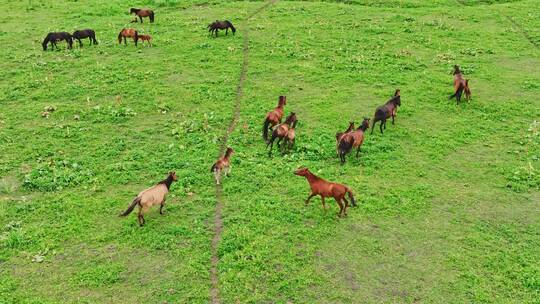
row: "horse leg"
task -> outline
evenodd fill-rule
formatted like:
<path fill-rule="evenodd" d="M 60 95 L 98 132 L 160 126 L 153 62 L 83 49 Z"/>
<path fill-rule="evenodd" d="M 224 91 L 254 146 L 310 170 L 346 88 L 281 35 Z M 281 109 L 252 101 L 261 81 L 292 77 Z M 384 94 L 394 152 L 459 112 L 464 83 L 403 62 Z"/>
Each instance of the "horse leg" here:
<path fill-rule="evenodd" d="M 384 120 L 381 120 L 380 125 L 380 131 L 382 135 L 383 133 L 383 126 Z"/>
<path fill-rule="evenodd" d="M 141 206 L 139 206 L 138 215 L 138 222 L 141 227 L 143 226 L 145 222 L 143 214 L 143 207 Z"/>
<path fill-rule="evenodd" d="M 344 210 L 344 215 L 347 216 L 346 208 L 347 209 L 349 205 L 349 203 L 345 198 L 344 196 L 343 199 L 344 203 L 345 201 Z"/>
<path fill-rule="evenodd" d="M 143 19 L 139 14 L 139 16 L 141 23 L 143 23 Z"/>
<path fill-rule="evenodd" d="M 335 199 L 339 206 L 340 210 L 338 214 L 338 218 L 339 216 L 340 218 L 343 211 L 343 202 L 342 204 L 341 199 L 339 199 L 335 198 Z"/>
<path fill-rule="evenodd" d="M 228 28 L 226 28 L 226 35 L 228 35 Z"/>
<path fill-rule="evenodd" d="M 124 35 L 123 40 L 124 38 L 124 43 L 127 47 L 127 39 Z"/>
<path fill-rule="evenodd" d="M 392 122 L 393 126 L 395 123 L 394 122 L 395 118 L 395 114 L 393 112 L 392 114 Z"/>
<path fill-rule="evenodd" d="M 323 209 L 326 213 L 326 208 L 324 196 L 321 195 L 321 198 Z"/>
<path fill-rule="evenodd" d="M 358 146 L 356 156 L 358 158 L 360 150 L 360 147 L 362 146 Z"/>
<path fill-rule="evenodd" d="M 218 185 L 220 185 L 220 177 L 221 173 L 220 170 L 215 170 L 214 173 L 215 178 L 217 186 Z"/>
<path fill-rule="evenodd" d="M 160 211 L 159 209 L 160 215 L 163 215 L 163 206 L 164 208 L 166 198 L 164 198 L 160 205 Z"/>
<path fill-rule="evenodd" d="M 372 136 L 374 129 L 375 125 L 377 121 L 375 117 L 372 125 L 371 133 L 370 133 Z"/>
<path fill-rule="evenodd" d="M 310 199 L 316 195 L 316 194 L 312 192 L 306 200 L 305 203 L 306 207 L 309 203 Z"/>
<path fill-rule="evenodd" d="M 77 39 L 79 43 L 79 46 L 82 47 L 83 45 L 81 39 Z"/>

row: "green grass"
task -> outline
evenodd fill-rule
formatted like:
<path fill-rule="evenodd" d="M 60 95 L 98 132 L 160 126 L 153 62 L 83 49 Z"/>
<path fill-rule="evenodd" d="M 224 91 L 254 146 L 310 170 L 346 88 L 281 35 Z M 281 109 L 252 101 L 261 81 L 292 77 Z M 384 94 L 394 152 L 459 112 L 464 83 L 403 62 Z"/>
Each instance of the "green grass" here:
<path fill-rule="evenodd" d="M 249 64 L 237 127 L 227 142 L 234 150 L 232 175 L 223 181 L 223 234 L 218 250 L 219 291 L 222 303 L 538 303 L 540 296 L 540 70 L 540 14 L 534 1 L 369 0 L 335 1 L 278 1 L 246 23 L 245 18 L 263 2 L 179 1 L 0 1 L 10 17 L 1 20 L 0 34 L 3 77 L 0 86 L 0 303 L 207 303 L 210 299 L 210 269 L 215 193 L 210 167 L 219 152 L 220 142 L 233 116 L 236 89 L 243 60 L 243 35 L 249 25 Z M 349 157 L 343 167 L 335 155 L 335 132 L 346 128 L 349 120 L 373 115 L 374 109 L 400 87 L 403 101 L 395 125 L 389 124 L 384 135 L 368 133 L 361 158 Z M 260 133 L 264 114 L 276 105 L 278 95 L 288 95 L 286 112 L 295 111 L 299 118 L 297 146 L 291 153 L 268 158 Z M 335 202 L 325 214 L 317 198 L 306 208 L 307 182 L 291 172 L 302 165 L 325 178 L 352 187 L 361 206 L 350 209 L 348 218 L 337 220 Z M 138 228 L 135 217 L 117 217 L 139 191 L 160 180 L 173 168 L 181 179 L 172 187 L 164 217 L 152 209 L 143 228 Z M 40 44 L 47 31 L 95 28 L 100 45 L 66 50 L 43 52 Z M 452 65 L 459 64 L 471 80 L 473 100 L 458 107 L 446 98 L 451 94 Z M 153 48 L 117 45 L 118 30 L 129 25 L 155 37 Z M 239 28 L 235 36 L 207 38 L 205 25 L 216 19 L 229 19 Z M 127 12 L 132 5 L 156 8 L 156 23 L 130 24 Z M 40 115 L 47 107 L 56 108 L 46 119 Z"/>

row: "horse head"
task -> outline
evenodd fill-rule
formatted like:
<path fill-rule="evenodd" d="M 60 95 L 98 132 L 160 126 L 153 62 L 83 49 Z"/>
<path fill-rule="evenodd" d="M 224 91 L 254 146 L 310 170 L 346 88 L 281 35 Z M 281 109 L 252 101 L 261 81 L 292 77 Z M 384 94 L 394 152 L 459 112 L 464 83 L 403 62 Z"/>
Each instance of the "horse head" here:
<path fill-rule="evenodd" d="M 294 174 L 300 176 L 307 176 L 309 172 L 309 169 L 305 168 L 306 167 L 301 167 L 294 171 Z"/>
<path fill-rule="evenodd" d="M 367 130 L 370 126 L 370 118 L 364 117 L 360 127 L 358 128 L 361 129 L 364 131 Z"/>
<path fill-rule="evenodd" d="M 279 96 L 279 105 L 286 105 L 286 96 Z"/>

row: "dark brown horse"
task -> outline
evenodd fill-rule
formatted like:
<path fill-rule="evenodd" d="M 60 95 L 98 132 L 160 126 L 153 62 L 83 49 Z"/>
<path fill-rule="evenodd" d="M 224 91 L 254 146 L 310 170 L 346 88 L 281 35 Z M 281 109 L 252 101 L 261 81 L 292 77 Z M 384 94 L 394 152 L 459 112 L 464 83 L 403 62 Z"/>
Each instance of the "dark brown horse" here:
<path fill-rule="evenodd" d="M 82 47 L 83 45 L 81 39 L 88 38 L 89 38 L 91 44 L 97 45 L 98 43 L 95 37 L 95 31 L 91 29 L 85 29 L 83 30 L 77 30 L 72 34 L 73 39 L 77 39 L 78 43 L 79 41 L 79 46 Z"/>
<path fill-rule="evenodd" d="M 401 105 L 400 94 L 400 90 L 396 89 L 394 96 L 388 101 L 387 101 L 385 105 L 379 106 L 376 110 L 373 121 L 372 127 L 371 134 L 373 134 L 373 130 L 377 122 L 380 121 L 380 129 L 382 135 L 383 133 L 383 125 L 386 130 L 386 120 L 392 116 L 392 124 L 394 124 L 394 120 L 397 113 L 397 107 Z"/>
<path fill-rule="evenodd" d="M 465 92 L 467 102 L 468 101 L 469 101 L 471 97 L 471 92 L 469 86 L 469 80 L 465 79 L 464 78 L 459 66 L 455 65 L 453 74 L 454 76 L 454 94 L 449 97 L 449 99 L 456 98 L 456 102 L 458 105 L 461 100 L 462 93 Z"/>
<path fill-rule="evenodd" d="M 68 46 L 68 50 L 72 48 L 73 40 L 71 34 L 66 32 L 49 32 L 42 43 L 43 49 L 45 52 L 47 49 L 47 44 L 50 43 L 52 47 L 51 48 L 53 51 L 55 47 L 58 49 L 56 42 L 60 41 L 65 40 Z"/>
<path fill-rule="evenodd" d="M 341 164 L 345 163 L 345 157 L 353 148 L 357 148 L 356 158 L 358 157 L 360 150 L 362 143 L 363 145 L 365 131 L 369 128 L 370 118 L 364 118 L 363 122 L 359 128 L 351 132 L 349 132 L 343 135 L 339 142 L 338 148 L 338 152 L 341 162 Z"/>
<path fill-rule="evenodd" d="M 229 20 L 221 21 L 216 20 L 216 21 L 208 25 L 208 30 L 211 36 L 214 32 L 216 37 L 218 36 L 218 30 L 222 30 L 224 29 L 226 30 L 226 34 L 227 36 L 229 27 L 232 31 L 233 35 L 235 34 L 236 30 L 232 23 Z"/>
<path fill-rule="evenodd" d="M 280 124 L 273 130 L 271 139 L 270 139 L 267 144 L 267 148 L 269 146 L 270 147 L 269 152 L 269 156 L 270 156 L 272 152 L 273 144 L 276 138 L 279 138 L 277 144 L 279 148 L 281 142 L 286 136 L 291 126 L 295 123 L 297 119 L 296 115 L 293 111 L 286 119 L 284 123 Z M 284 146 L 280 148 L 283 150 Z"/>
<path fill-rule="evenodd" d="M 312 173 L 306 168 L 299 168 L 293 174 L 300 176 L 304 176 L 307 180 L 309 184 L 311 189 L 311 193 L 305 202 L 307 206 L 311 198 L 319 194 L 321 197 L 323 208 L 326 212 L 325 197 L 333 197 L 339 205 L 340 209 L 338 216 L 347 215 L 346 210 L 349 204 L 345 197 L 347 193 L 351 202 L 352 206 L 357 206 L 352 192 L 347 186 L 340 184 L 329 182 L 321 178 L 316 176 Z M 344 205 L 342 201 L 346 202 Z"/>
<path fill-rule="evenodd" d="M 143 22 L 143 17 L 149 17 L 151 23 L 155 22 L 154 21 L 154 14 L 153 10 L 147 9 L 130 8 L 130 14 L 134 14 L 139 17 L 139 18 L 142 24 Z M 137 21 L 136 17 L 135 19 L 135 23 Z"/>
<path fill-rule="evenodd" d="M 355 126 L 353 121 L 349 122 L 349 127 L 343 132 L 337 132 L 336 135 L 336 150 L 338 153 L 339 156 L 339 150 L 338 150 L 340 139 L 346 134 L 352 131 L 353 131 Z"/>
<path fill-rule="evenodd" d="M 286 96 L 279 96 L 279 99 L 277 107 L 273 110 L 269 112 L 268 112 L 263 125 L 263 137 L 266 142 L 268 139 L 268 131 L 270 130 L 276 125 L 282 122 L 283 113 L 284 107 L 286 104 Z"/>
<path fill-rule="evenodd" d="M 128 37 L 133 38 L 136 47 L 139 37 L 138 39 L 138 34 L 137 30 L 130 28 L 125 28 L 121 30 L 118 36 L 118 40 L 120 45 L 123 37 L 124 43 L 126 45 L 127 45 L 126 38 Z"/>

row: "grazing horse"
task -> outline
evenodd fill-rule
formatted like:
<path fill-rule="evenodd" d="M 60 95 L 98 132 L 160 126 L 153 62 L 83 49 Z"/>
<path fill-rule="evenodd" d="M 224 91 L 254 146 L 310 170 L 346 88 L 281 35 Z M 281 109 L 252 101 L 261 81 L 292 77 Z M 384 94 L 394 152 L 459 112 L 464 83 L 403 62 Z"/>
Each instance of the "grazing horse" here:
<path fill-rule="evenodd" d="M 216 20 L 216 21 L 208 25 L 208 30 L 211 36 L 214 32 L 216 37 L 218 36 L 218 30 L 222 30 L 225 29 L 226 31 L 226 35 L 228 35 L 228 29 L 231 28 L 233 35 L 235 34 L 236 30 L 232 23 L 229 20 L 221 21 Z"/>
<path fill-rule="evenodd" d="M 231 170 L 230 167 L 230 158 L 233 153 L 234 152 L 232 148 L 228 147 L 224 155 L 217 160 L 212 166 L 211 168 L 211 172 L 213 172 L 216 180 L 217 185 L 221 184 L 220 183 L 221 177 L 221 172 L 224 171 L 227 176 L 229 175 Z"/>
<path fill-rule="evenodd" d="M 343 136 L 348 133 L 354 130 L 354 122 L 352 121 L 350 122 L 349 123 L 349 127 L 343 132 L 337 132 L 336 135 L 336 150 L 339 156 L 339 149 L 338 151 L 339 143 L 340 141 Z"/>
<path fill-rule="evenodd" d="M 352 148 L 357 148 L 356 158 L 358 157 L 360 150 L 362 143 L 363 145 L 365 131 L 369 128 L 370 119 L 365 117 L 362 123 L 355 131 L 349 132 L 343 135 L 339 142 L 338 149 L 338 153 L 341 161 L 341 165 L 345 163 L 345 156 L 350 152 Z"/>
<path fill-rule="evenodd" d="M 374 117 L 372 127 L 371 134 L 373 134 L 373 130 L 377 122 L 380 121 L 380 129 L 382 135 L 383 133 L 383 125 L 386 130 L 386 120 L 392 116 L 392 124 L 394 124 L 394 120 L 397 113 L 397 107 L 401 105 L 400 94 L 400 90 L 396 89 L 394 96 L 384 105 L 377 107 Z"/>
<path fill-rule="evenodd" d="M 279 137 L 279 139 L 277 143 L 278 147 L 280 146 L 280 142 L 285 138 L 291 126 L 294 124 L 297 119 L 296 115 L 293 111 L 286 119 L 284 123 L 280 124 L 273 130 L 271 139 L 268 142 L 266 147 L 270 146 L 269 152 L 269 156 L 271 156 L 274 140 Z"/>
<path fill-rule="evenodd" d="M 141 41 L 142 44 L 145 41 L 147 41 L 148 45 L 151 46 L 152 46 L 151 39 L 152 41 L 152 37 L 149 35 L 138 35 L 138 37 Z"/>
<path fill-rule="evenodd" d="M 123 37 L 124 43 L 126 45 L 127 45 L 126 38 L 129 37 L 133 38 L 136 47 L 137 46 L 138 39 L 138 34 L 137 30 L 130 28 L 125 28 L 121 30 L 118 36 L 118 40 L 120 45 Z"/>
<path fill-rule="evenodd" d="M 311 198 L 319 194 L 321 197 L 323 208 L 326 212 L 325 197 L 333 197 L 339 205 L 340 210 L 337 216 L 347 215 L 346 210 L 349 204 L 345 197 L 347 193 L 351 202 L 352 206 L 357 206 L 352 192 L 347 186 L 340 184 L 329 182 L 321 178 L 316 176 L 312 173 L 306 168 L 298 168 L 294 173 L 295 175 L 302 176 L 306 177 L 311 189 L 311 193 L 305 202 L 307 206 Z M 346 201 L 344 205 L 342 201 Z"/>
<path fill-rule="evenodd" d="M 130 8 L 130 14 L 134 14 L 139 17 L 139 18 L 142 24 L 143 22 L 143 17 L 149 17 L 151 23 L 155 22 L 154 21 L 154 14 L 153 10 L 147 9 Z M 137 22 L 136 16 L 134 21 Z"/>
<path fill-rule="evenodd" d="M 45 52 L 47 49 L 47 43 L 51 43 L 52 48 L 51 48 L 53 51 L 55 46 L 58 50 L 58 47 L 55 43 L 59 41 L 65 40 L 68 46 L 68 50 L 72 48 L 73 40 L 71 34 L 66 32 L 49 32 L 42 43 L 43 49 Z"/>
<path fill-rule="evenodd" d="M 82 47 L 83 45 L 81 39 L 88 38 L 89 38 L 91 44 L 97 45 L 98 43 L 95 37 L 95 33 L 94 30 L 90 29 L 85 29 L 83 30 L 77 30 L 73 33 L 72 37 L 78 41 L 79 42 L 79 46 Z"/>
<path fill-rule="evenodd" d="M 166 196 L 169 191 L 170 187 L 173 182 L 178 180 L 176 173 L 173 171 L 168 174 L 167 178 L 159 182 L 158 184 L 139 193 L 129 206 L 127 210 L 120 214 L 119 216 L 123 217 L 128 215 L 132 212 L 136 205 L 140 206 L 139 207 L 138 216 L 138 222 L 140 226 L 143 226 L 145 222 L 144 218 L 144 214 L 154 205 L 160 204 L 160 214 L 163 215 L 163 209 L 166 198 Z"/>
<path fill-rule="evenodd" d="M 469 86 L 468 79 L 464 79 L 461 71 L 459 67 L 460 66 L 455 65 L 453 74 L 454 76 L 454 94 L 449 97 L 449 99 L 456 98 L 456 102 L 458 105 L 461 100 L 462 93 L 465 92 L 467 102 L 468 101 L 469 101 L 471 97 L 471 92 Z"/>
<path fill-rule="evenodd" d="M 279 99 L 277 107 L 273 110 L 267 113 L 263 126 L 263 137 L 265 141 L 268 141 L 268 130 L 272 129 L 274 126 L 282 122 L 283 113 L 284 107 L 286 104 L 286 96 L 279 96 Z"/>
<path fill-rule="evenodd" d="M 283 148 L 287 150 L 289 150 L 294 146 L 295 142 L 296 133 L 295 130 L 297 122 L 297 120 L 294 120 L 292 124 L 287 132 L 287 133 L 284 138 Z"/>

